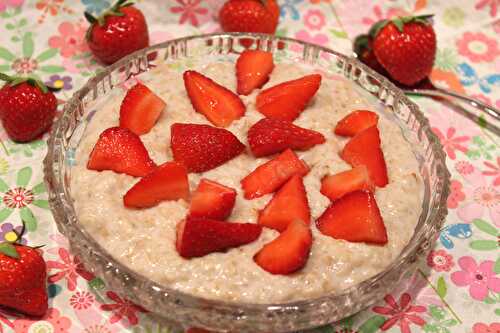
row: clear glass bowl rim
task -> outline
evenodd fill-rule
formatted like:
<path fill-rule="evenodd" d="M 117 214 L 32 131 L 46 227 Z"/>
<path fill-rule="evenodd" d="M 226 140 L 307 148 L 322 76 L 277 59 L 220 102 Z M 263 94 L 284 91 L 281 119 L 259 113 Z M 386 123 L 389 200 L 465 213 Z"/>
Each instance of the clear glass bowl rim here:
<path fill-rule="evenodd" d="M 77 220 L 71 198 L 65 195 L 65 191 L 53 168 L 56 140 L 63 140 L 64 133 L 58 130 L 63 119 L 62 115 L 52 129 L 48 143 L 48 151 L 44 163 L 45 180 L 49 193 L 51 205 L 51 209 L 54 214 L 61 213 L 65 214 L 65 228 L 70 228 L 79 238 L 84 240 L 87 244 L 116 270 L 115 279 L 118 275 L 130 282 L 139 282 L 158 293 L 181 300 L 184 307 L 189 309 L 210 308 L 240 310 L 247 313 L 279 312 L 284 309 L 296 309 L 313 308 L 317 305 L 354 294 L 355 290 L 367 288 L 375 283 L 380 282 L 410 256 L 421 248 L 422 244 L 433 240 L 423 239 L 415 241 L 415 234 L 402 252 L 385 270 L 339 293 L 332 293 L 315 298 L 284 303 L 243 303 L 206 299 L 163 286 L 131 270 L 116 260 L 81 227 Z M 221 38 L 227 37 L 240 38 L 247 37 L 265 39 L 276 41 L 286 41 L 312 47 L 340 58 L 361 68 L 370 75 L 376 78 L 384 86 L 391 90 L 398 99 L 410 107 L 418 121 L 425 127 L 424 131 L 426 136 L 432 139 L 432 146 L 439 163 L 445 166 L 445 153 L 439 140 L 430 129 L 428 121 L 415 103 L 405 96 L 404 92 L 398 88 L 389 80 L 353 58 L 337 52 L 329 48 L 298 40 L 292 38 L 250 33 L 213 33 L 184 37 L 171 40 L 137 51 L 123 58 L 88 80 L 84 86 L 74 93 L 63 109 L 63 113 L 74 112 L 84 96 L 90 92 L 96 84 L 112 72 L 133 60 L 153 51 L 166 48 L 177 43 L 194 39 Z M 447 215 L 446 200 L 448 196 L 450 180 L 450 173 L 445 169 L 442 173 L 439 209 L 436 215 L 435 223 L 442 223 Z M 62 212 L 56 212 L 55 206 L 63 208 Z"/>

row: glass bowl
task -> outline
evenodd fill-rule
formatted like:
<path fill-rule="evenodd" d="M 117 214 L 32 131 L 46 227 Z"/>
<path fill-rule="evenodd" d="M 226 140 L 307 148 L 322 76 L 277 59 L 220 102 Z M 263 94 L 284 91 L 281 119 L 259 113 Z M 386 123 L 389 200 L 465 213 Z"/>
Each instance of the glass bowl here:
<path fill-rule="evenodd" d="M 49 194 L 50 205 L 59 230 L 69 239 L 72 252 L 81 258 L 87 269 L 103 279 L 108 287 L 147 309 L 160 321 L 179 323 L 186 327 L 199 327 L 222 332 L 286 332 L 307 329 L 333 322 L 355 313 L 371 305 L 392 290 L 395 285 L 415 272 L 417 260 L 430 250 L 447 214 L 446 200 L 448 195 L 449 175 L 445 163 L 445 155 L 438 139 L 432 132 L 428 122 L 416 105 L 388 80 L 354 59 L 326 48 L 291 39 L 267 35 L 229 33 L 188 37 L 162 43 L 136 52 L 105 69 L 93 78 L 68 101 L 50 136 L 47 155 L 44 162 L 45 179 Z M 262 49 L 273 53 L 277 62 L 295 62 L 310 66 L 329 74 L 342 76 L 355 83 L 358 87 L 384 106 L 384 112 L 390 113 L 402 129 L 405 136 L 415 149 L 424 185 L 422 212 L 413 236 L 409 243 L 394 262 L 382 272 L 340 293 L 328 294 L 318 298 L 279 304 L 257 304 L 225 302 L 195 297 L 156 283 L 132 271 L 116 260 L 92 238 L 79 223 L 74 209 L 70 188 L 71 166 L 74 161 L 75 150 L 84 131 L 87 117 L 91 110 L 89 105 L 98 98 L 107 95 L 114 87 L 124 84 L 129 79 L 151 68 L 158 62 L 163 61 L 174 64 L 201 57 L 215 57 L 232 59 L 249 45 L 253 48 Z"/>

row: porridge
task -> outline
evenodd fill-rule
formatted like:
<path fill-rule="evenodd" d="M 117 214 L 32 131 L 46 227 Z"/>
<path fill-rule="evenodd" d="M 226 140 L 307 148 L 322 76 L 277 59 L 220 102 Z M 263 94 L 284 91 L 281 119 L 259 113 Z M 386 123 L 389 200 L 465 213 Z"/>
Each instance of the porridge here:
<path fill-rule="evenodd" d="M 330 199 L 320 193 L 322 177 L 351 169 L 350 165 L 338 156 L 348 139 L 332 133 L 338 121 L 356 109 L 375 110 L 373 106 L 358 93 L 353 84 L 343 79 L 323 75 L 321 85 L 311 102 L 293 123 L 298 126 L 322 133 L 326 141 L 307 150 L 295 152 L 311 169 L 303 178 L 310 210 L 313 241 L 308 261 L 303 268 L 289 275 L 270 274 L 255 263 L 253 257 L 261 248 L 279 235 L 278 231 L 263 227 L 260 237 L 253 242 L 221 252 L 216 252 L 197 258 L 185 259 L 176 252 L 176 225 L 188 214 L 189 202 L 183 199 L 164 201 L 153 207 L 144 209 L 133 209 L 123 206 L 123 196 L 137 182 L 138 178 L 108 170 L 102 171 L 88 170 L 87 165 L 89 156 L 101 133 L 108 128 L 119 125 L 120 107 L 125 91 L 117 89 L 97 105 L 99 109 L 88 124 L 76 153 L 76 165 L 72 168 L 71 191 L 79 221 L 96 240 L 113 256 L 131 269 L 163 285 L 197 296 L 227 301 L 259 303 L 286 302 L 316 297 L 348 288 L 384 270 L 399 254 L 411 238 L 420 215 L 422 186 L 417 161 L 410 145 L 404 138 L 398 125 L 379 113 L 378 123 L 382 150 L 385 158 L 389 182 L 385 187 L 377 188 L 374 195 L 387 232 L 387 244 L 381 245 L 335 239 L 320 232 L 314 223 L 330 204 Z M 257 223 L 259 213 L 273 197 L 273 192 L 251 200 L 245 199 L 240 181 L 261 165 L 275 156 L 254 157 L 248 147 L 247 135 L 249 128 L 265 116 L 256 110 L 257 89 L 247 96 L 240 96 L 246 107 L 246 113 L 226 127 L 246 146 L 246 151 L 217 167 L 201 173 L 189 173 L 189 185 L 192 194 L 203 177 L 237 190 L 236 201 L 228 222 Z M 157 165 L 173 160 L 171 141 L 171 126 L 175 123 L 212 124 L 203 114 L 195 112 L 185 89 L 182 74 L 166 65 L 161 65 L 138 78 L 167 104 L 156 124 L 148 133 L 140 136 L 151 158 Z M 234 63 L 215 62 L 195 69 L 234 92 L 237 86 Z M 263 89 L 310 74 L 308 70 L 297 65 L 277 64 Z"/>

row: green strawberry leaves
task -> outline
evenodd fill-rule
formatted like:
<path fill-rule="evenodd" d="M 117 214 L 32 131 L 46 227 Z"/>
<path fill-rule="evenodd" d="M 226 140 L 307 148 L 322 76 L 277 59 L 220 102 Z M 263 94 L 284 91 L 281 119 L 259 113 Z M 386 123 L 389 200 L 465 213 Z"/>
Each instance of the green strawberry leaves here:
<path fill-rule="evenodd" d="M 3 242 L 1 243 L 0 244 L 0 253 L 12 258 L 17 259 L 20 257 L 15 247 L 12 243 L 8 242 Z"/>
<path fill-rule="evenodd" d="M 0 80 L 3 81 L 7 82 L 12 87 L 20 84 L 25 82 L 40 89 L 44 94 L 50 91 L 55 92 L 60 90 L 60 88 L 50 87 L 47 86 L 42 82 L 41 81 L 31 77 L 9 76 L 9 75 L 2 73 L 0 73 Z"/>
<path fill-rule="evenodd" d="M 385 19 L 377 22 L 371 27 L 368 33 L 370 37 L 375 38 L 378 34 L 387 24 L 392 23 L 397 27 L 398 31 L 402 33 L 405 24 L 409 23 L 413 23 L 430 24 L 430 20 L 435 15 L 431 14 L 431 15 L 408 16 L 402 17 L 396 17 L 390 20 Z"/>
<path fill-rule="evenodd" d="M 118 0 L 114 5 L 107 10 L 105 11 L 99 16 L 97 18 L 85 10 L 84 15 L 87 21 L 92 25 L 96 23 L 97 23 L 101 26 L 105 24 L 105 18 L 108 16 L 122 16 L 126 15 L 119 10 L 122 8 L 131 6 L 135 3 L 134 2 L 129 0 Z M 87 36 L 87 40 L 88 38 L 90 36 Z"/>

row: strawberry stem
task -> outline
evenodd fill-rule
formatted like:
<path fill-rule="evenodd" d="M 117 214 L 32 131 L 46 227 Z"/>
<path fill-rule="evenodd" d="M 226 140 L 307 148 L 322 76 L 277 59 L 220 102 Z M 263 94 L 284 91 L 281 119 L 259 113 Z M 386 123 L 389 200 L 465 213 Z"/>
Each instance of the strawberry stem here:
<path fill-rule="evenodd" d="M 0 73 L 0 80 L 7 82 L 9 86 L 13 87 L 22 83 L 27 83 L 41 90 L 44 94 L 50 91 L 58 91 L 53 89 L 60 89 L 58 88 L 52 87 L 48 87 L 42 82 L 41 81 L 31 77 L 10 76 L 6 74 L 2 73 Z"/>
<path fill-rule="evenodd" d="M 4 242 L 0 243 L 0 253 L 12 258 L 17 259 L 21 258 L 20 257 L 15 247 L 12 243 L 8 242 Z"/>

